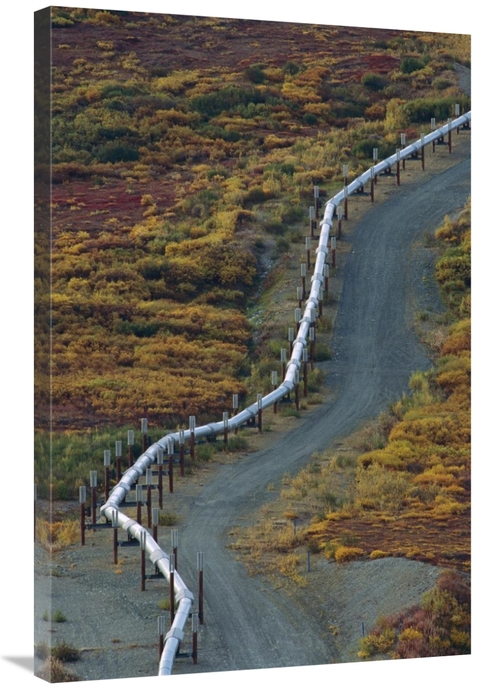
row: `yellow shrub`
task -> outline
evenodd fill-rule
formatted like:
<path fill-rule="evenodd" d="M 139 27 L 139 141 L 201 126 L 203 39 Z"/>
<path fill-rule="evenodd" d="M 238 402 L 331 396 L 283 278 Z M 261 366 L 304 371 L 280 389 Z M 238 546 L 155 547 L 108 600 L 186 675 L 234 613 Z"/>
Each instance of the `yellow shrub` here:
<path fill-rule="evenodd" d="M 411 627 L 404 629 L 399 636 L 399 641 L 407 641 L 419 639 L 423 638 L 423 634 L 418 630 Z"/>
<path fill-rule="evenodd" d="M 377 559 L 384 558 L 390 556 L 390 553 L 380 550 L 375 550 L 370 553 L 369 558 L 372 559 Z"/>
<path fill-rule="evenodd" d="M 335 551 L 335 560 L 338 562 L 346 562 L 357 558 L 363 555 L 363 550 L 360 548 L 343 546 L 339 546 Z"/>

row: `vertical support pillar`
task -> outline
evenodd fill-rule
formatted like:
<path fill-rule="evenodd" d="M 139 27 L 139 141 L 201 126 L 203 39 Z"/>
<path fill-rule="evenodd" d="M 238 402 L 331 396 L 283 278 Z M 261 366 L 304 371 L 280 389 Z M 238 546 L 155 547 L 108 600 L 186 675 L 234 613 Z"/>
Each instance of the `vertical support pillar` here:
<path fill-rule="evenodd" d="M 452 149 L 452 122 L 451 118 L 448 118 L 448 146 L 449 152 L 451 155 Z"/>
<path fill-rule="evenodd" d="M 406 134 L 405 132 L 401 132 L 400 136 L 401 142 L 401 149 L 404 149 L 406 146 Z M 403 158 L 403 163 L 402 165 L 404 171 L 405 169 L 405 158 Z"/>
<path fill-rule="evenodd" d="M 397 148 L 396 151 L 397 160 L 396 177 L 397 181 L 397 185 L 400 186 L 400 148 Z"/>
<path fill-rule="evenodd" d="M 374 202 L 374 188 L 375 178 L 373 165 L 370 169 L 370 192 L 371 202 Z"/>
<path fill-rule="evenodd" d="M 137 506 L 136 521 L 140 524 L 142 524 L 142 487 L 139 483 L 136 486 L 136 504 L 137 502 L 136 508 Z"/>
<path fill-rule="evenodd" d="M 115 449 L 116 471 L 116 476 L 117 484 L 121 480 L 122 474 L 122 469 L 121 465 L 122 457 L 122 442 L 122 440 L 115 441 Z"/>
<path fill-rule="evenodd" d="M 323 267 L 324 287 L 325 285 L 324 290 L 326 294 L 328 294 L 329 288 L 330 267 L 328 263 L 325 262 Z"/>
<path fill-rule="evenodd" d="M 257 397 L 258 419 L 258 432 L 262 434 L 262 394 L 258 392 Z"/>
<path fill-rule="evenodd" d="M 157 449 L 156 459 L 158 471 L 158 503 L 160 508 L 163 509 L 163 471 L 164 451 L 160 446 Z M 168 438 L 167 441 L 168 442 L 169 439 L 172 443 L 172 438 Z"/>
<path fill-rule="evenodd" d="M 110 479 L 110 474 L 111 454 L 110 450 L 104 450 L 104 457 L 105 479 L 105 499 L 107 503 L 109 497 Z"/>
<path fill-rule="evenodd" d="M 113 564 L 116 565 L 118 564 L 118 532 L 117 534 L 118 528 L 118 511 L 113 509 L 112 514 L 112 518 L 113 540 Z"/>
<path fill-rule="evenodd" d="M 173 464 L 174 446 L 174 442 L 173 438 L 169 437 L 167 439 L 168 472 L 169 480 L 169 492 L 172 493 L 174 492 L 174 485 Z M 181 466 L 181 472 L 184 465 L 183 455 L 184 447 L 184 441 L 180 446 L 181 448 L 182 459 Z M 184 438 L 181 439 L 184 440 Z"/>
<path fill-rule="evenodd" d="M 127 436 L 128 450 L 128 461 L 129 469 L 133 465 L 134 461 L 134 450 L 135 434 L 133 430 L 128 430 Z"/>
<path fill-rule="evenodd" d="M 373 162 L 374 166 L 377 164 L 378 160 L 378 148 L 374 148 L 373 151 Z M 377 175 L 376 177 L 374 170 L 373 172 L 374 180 L 374 184 L 378 183 L 377 182 Z"/>
<path fill-rule="evenodd" d="M 181 468 L 181 475 L 183 475 L 184 466 L 185 444 L 185 431 L 180 429 L 179 434 L 179 460 Z"/>
<path fill-rule="evenodd" d="M 82 546 L 85 545 L 85 518 L 86 496 L 86 486 L 80 486 L 79 489 L 80 516 L 80 522 L 81 544 Z"/>
<path fill-rule="evenodd" d="M 302 309 L 303 291 L 302 286 L 298 286 L 297 289 L 297 295 L 298 307 Z"/>
<path fill-rule="evenodd" d="M 198 600 L 199 620 L 200 624 L 204 624 L 203 598 L 203 570 L 204 566 L 203 557 L 203 552 L 198 552 L 197 555 L 198 582 Z"/>
<path fill-rule="evenodd" d="M 175 601 L 174 580 L 175 568 L 173 552 L 169 554 L 169 571 L 170 575 L 169 580 L 170 602 L 170 624 L 172 625 L 174 620 L 175 614 Z"/>
<path fill-rule="evenodd" d="M 288 330 L 289 353 L 289 357 L 290 356 L 292 355 L 293 347 L 293 342 L 295 338 L 295 331 L 293 327 L 289 327 Z"/>
<path fill-rule="evenodd" d="M 146 471 L 147 498 L 146 504 L 147 506 L 147 525 L 150 530 L 152 523 L 152 479 L 153 481 L 152 472 L 152 468 L 148 468 Z"/>
<path fill-rule="evenodd" d="M 152 516 L 153 534 L 153 538 L 158 544 L 158 537 L 159 515 L 159 508 L 155 506 L 152 510 Z"/>
<path fill-rule="evenodd" d="M 197 613 L 192 613 L 192 627 L 193 649 L 192 654 L 193 664 L 197 664 L 198 652 L 198 631 L 199 621 Z"/>
<path fill-rule="evenodd" d="M 436 120 L 433 116 L 433 118 L 431 118 L 431 123 L 430 128 L 431 126 L 431 132 L 434 132 L 436 128 Z M 433 154 L 435 151 L 435 144 L 436 144 L 435 140 L 433 140 L 432 145 Z"/>
<path fill-rule="evenodd" d="M 271 376 L 271 381 L 273 386 L 273 390 L 277 390 L 278 378 L 278 372 L 276 371 L 272 371 Z M 277 401 L 275 401 L 273 407 L 273 413 L 277 415 Z"/>
<path fill-rule="evenodd" d="M 299 386 L 300 380 L 299 371 L 297 370 L 295 371 L 294 380 L 295 404 L 296 409 L 298 412 L 300 404 L 299 397 Z"/>
<path fill-rule="evenodd" d="M 295 310 L 294 316 L 295 320 L 295 324 L 296 333 L 298 334 L 300 327 L 300 322 L 302 317 L 302 313 L 301 309 L 297 307 Z"/>
<path fill-rule="evenodd" d="M 178 542 L 179 544 L 178 529 L 171 529 L 171 544 L 174 560 L 174 567 L 178 572 Z"/>
<path fill-rule="evenodd" d="M 282 348 L 280 353 L 281 369 L 281 375 L 282 381 L 284 380 L 286 373 L 286 368 L 287 356 L 286 349 Z"/>
<path fill-rule="evenodd" d="M 196 417 L 194 416 L 189 416 L 190 442 L 190 449 L 191 461 L 195 461 L 195 437 Z"/>
<path fill-rule="evenodd" d="M 238 394 L 233 394 L 232 398 L 233 416 L 237 415 L 239 404 L 239 398 Z M 236 426 L 234 430 L 235 435 L 236 435 L 238 430 Z"/>
<path fill-rule="evenodd" d="M 338 234 L 338 239 L 341 239 L 342 235 L 342 227 L 343 211 L 341 206 L 338 206 L 337 209 L 338 229 L 337 236 Z M 345 217 L 346 221 L 347 219 L 347 214 Z"/>
<path fill-rule="evenodd" d="M 335 268 L 336 266 L 336 254 L 337 240 L 336 236 L 332 236 L 331 239 L 331 245 L 332 267 Z"/>
<path fill-rule="evenodd" d="M 306 287 L 307 265 L 306 263 L 301 263 L 300 268 L 300 274 L 302 282 L 302 286 L 303 298 L 305 298 L 307 293 Z"/>
<path fill-rule="evenodd" d="M 158 641 L 159 659 L 160 663 L 164 648 L 165 623 L 165 616 L 161 615 L 158 618 Z"/>
<path fill-rule="evenodd" d="M 305 237 L 305 245 L 306 253 L 307 265 L 307 269 L 310 270 L 311 266 L 311 237 Z"/>
<path fill-rule="evenodd" d="M 227 412 L 223 412 L 223 416 L 224 440 L 223 439 L 224 445 L 227 445 L 228 441 L 228 429 L 229 413 Z"/>
<path fill-rule="evenodd" d="M 458 118 L 460 115 L 460 104 L 456 103 L 458 104 L 455 104 L 454 109 L 455 118 Z M 457 135 L 458 135 L 460 131 L 460 127 L 457 127 L 456 129 Z"/>
<path fill-rule="evenodd" d="M 146 573 L 146 532 L 141 530 L 140 535 L 141 561 L 141 591 L 145 591 Z"/>
<path fill-rule="evenodd" d="M 424 143 L 425 135 L 423 132 L 420 136 L 421 140 L 421 156 L 422 170 L 425 170 L 425 147 Z"/>
<path fill-rule="evenodd" d="M 322 287 L 320 287 L 319 292 L 319 305 L 318 303 L 319 309 L 319 317 L 322 317 L 323 313 L 323 307 L 324 291 Z"/>
<path fill-rule="evenodd" d="M 308 382 L 307 378 L 308 362 L 308 349 L 304 346 L 302 353 L 302 358 L 303 364 L 302 368 L 303 372 L 304 392 L 303 391 L 304 397 L 308 397 Z"/>
<path fill-rule="evenodd" d="M 142 451 L 143 453 L 147 450 L 148 439 L 147 435 L 148 431 L 148 422 L 147 418 L 141 418 L 141 425 L 142 447 Z"/>
<path fill-rule="evenodd" d="M 314 362 L 315 340 L 315 327 L 310 327 L 309 331 L 310 347 L 310 366 L 312 371 L 314 368 Z"/>
<path fill-rule="evenodd" d="M 91 499 L 91 507 L 92 523 L 95 524 L 96 522 L 96 513 L 97 507 L 96 503 L 97 483 L 97 471 L 90 471 L 90 477 Z"/>
<path fill-rule="evenodd" d="M 316 225 L 315 217 L 315 213 L 314 206 L 309 206 L 309 213 L 310 233 L 310 237 L 314 239 L 314 233 Z"/>
<path fill-rule="evenodd" d="M 320 208 L 319 199 L 319 186 L 315 185 L 313 190 L 314 196 L 314 205 L 315 219 L 318 219 L 319 215 L 319 206 Z"/>

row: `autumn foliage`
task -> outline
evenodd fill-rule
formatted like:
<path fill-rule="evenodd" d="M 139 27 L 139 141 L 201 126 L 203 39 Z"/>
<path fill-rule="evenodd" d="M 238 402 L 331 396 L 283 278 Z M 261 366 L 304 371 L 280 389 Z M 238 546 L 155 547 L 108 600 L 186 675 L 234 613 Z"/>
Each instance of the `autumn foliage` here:
<path fill-rule="evenodd" d="M 471 619 L 470 580 L 447 569 L 439 578 L 435 587 L 424 595 L 420 604 L 393 615 L 381 618 L 370 633 L 361 640 L 360 645 L 359 657 L 366 659 L 389 657 L 394 659 L 432 657 L 467 654 L 471 652 Z"/>

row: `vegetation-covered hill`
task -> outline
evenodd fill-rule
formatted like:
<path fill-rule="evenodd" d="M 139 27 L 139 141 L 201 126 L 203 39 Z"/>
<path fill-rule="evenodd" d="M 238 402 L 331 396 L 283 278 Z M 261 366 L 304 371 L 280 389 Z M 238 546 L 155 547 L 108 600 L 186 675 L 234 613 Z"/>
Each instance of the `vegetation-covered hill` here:
<path fill-rule="evenodd" d="M 264 272 L 306 232 L 312 184 L 327 184 L 329 192 L 341 178 L 342 164 L 349 163 L 351 176 L 365 166 L 375 144 L 381 157 L 394 151 L 401 131 L 416 135 L 432 115 L 446 119 L 454 102 L 466 103 L 457 89 L 453 64 L 469 60 L 468 36 L 433 34 L 65 8 L 52 8 L 52 156 L 53 421 L 55 429 L 88 427 L 97 423 L 128 423 L 144 415 L 154 424 L 170 426 L 194 414 L 205 420 L 231 408 L 231 393 L 244 394 L 253 337 L 244 311 Z M 37 412 L 41 420 L 49 401 L 43 381 L 37 381 Z"/>

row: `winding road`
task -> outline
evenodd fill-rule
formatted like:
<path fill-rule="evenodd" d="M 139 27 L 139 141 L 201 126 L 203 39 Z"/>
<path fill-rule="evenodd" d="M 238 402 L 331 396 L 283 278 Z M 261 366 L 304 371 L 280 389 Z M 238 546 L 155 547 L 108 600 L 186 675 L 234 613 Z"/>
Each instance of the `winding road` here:
<path fill-rule="evenodd" d="M 250 577 L 245 568 L 227 548 L 228 532 L 243 516 L 273 498 L 266 487 L 270 482 L 279 483 L 284 472 L 294 473 L 305 465 L 313 452 L 322 451 L 363 422 L 377 415 L 406 390 L 409 377 L 415 370 L 428 368 L 431 364 L 413 331 L 415 297 L 421 288 L 422 276 L 417 274 L 413 253 L 413 244 L 427 232 L 433 232 L 445 217 L 464 205 L 470 193 L 470 158 L 463 158 L 446 172 L 431 175 L 424 184 L 404 186 L 382 204 L 375 204 L 355 226 L 349 237 L 351 251 L 345 264 L 342 293 L 332 341 L 336 357 L 325 365 L 327 384 L 332 391 L 328 399 L 269 449 L 252 454 L 235 464 L 223 466 L 203 488 L 190 509 L 188 521 L 179 530 L 184 553 L 181 576 L 197 591 L 196 551 L 205 552 L 205 614 L 215 639 L 213 668 L 219 671 L 332 663 L 332 652 L 322 633 L 317 619 L 295 605 L 284 592 L 267 587 L 261 580 Z"/>

